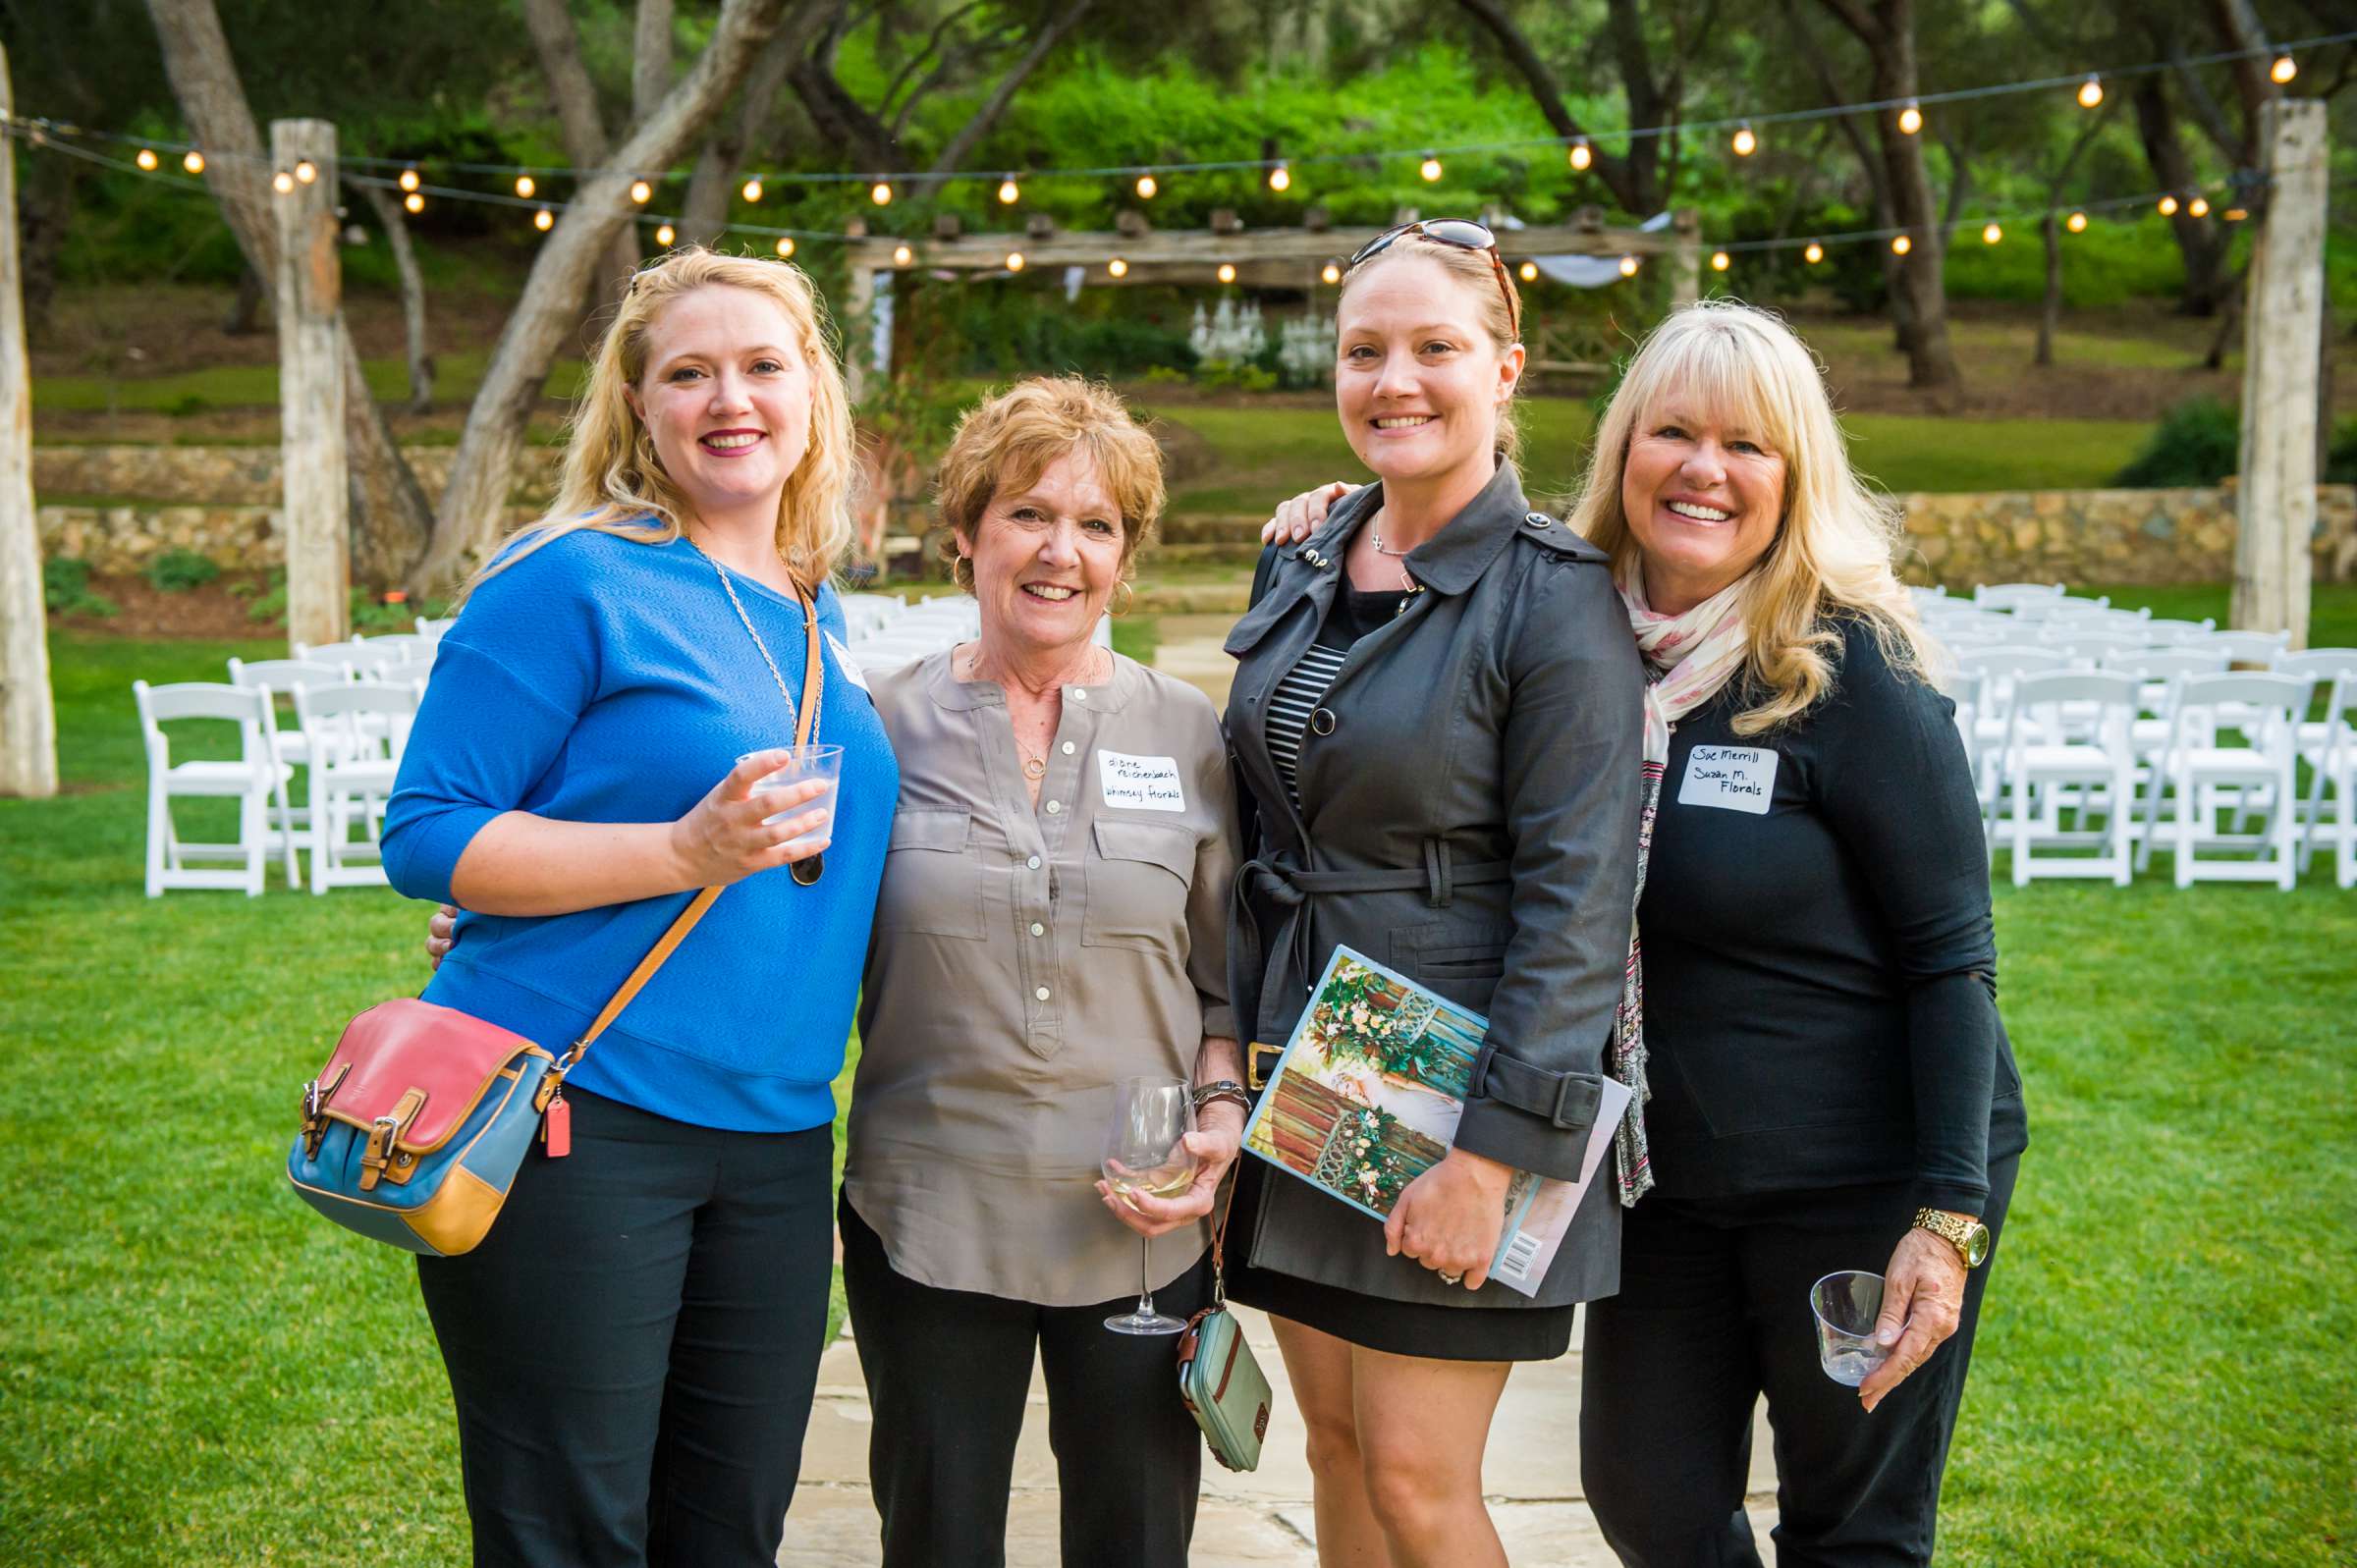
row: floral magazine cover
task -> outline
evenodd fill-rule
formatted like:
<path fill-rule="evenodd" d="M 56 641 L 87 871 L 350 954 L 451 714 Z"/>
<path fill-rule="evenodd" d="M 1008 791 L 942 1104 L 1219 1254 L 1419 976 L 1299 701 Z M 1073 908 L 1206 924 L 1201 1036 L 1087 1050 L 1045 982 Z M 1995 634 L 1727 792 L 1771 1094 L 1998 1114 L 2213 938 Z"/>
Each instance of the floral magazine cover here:
<path fill-rule="evenodd" d="M 1244 1130 L 1246 1150 L 1370 1216 L 1385 1219 L 1404 1187 L 1448 1153 L 1488 1022 L 1344 946 L 1337 946 Z M 1576 1183 L 1518 1172 L 1506 1193 L 1507 1225 L 1489 1277 L 1524 1295 L 1535 1295 L 1629 1097 L 1626 1088 L 1609 1079 Z"/>

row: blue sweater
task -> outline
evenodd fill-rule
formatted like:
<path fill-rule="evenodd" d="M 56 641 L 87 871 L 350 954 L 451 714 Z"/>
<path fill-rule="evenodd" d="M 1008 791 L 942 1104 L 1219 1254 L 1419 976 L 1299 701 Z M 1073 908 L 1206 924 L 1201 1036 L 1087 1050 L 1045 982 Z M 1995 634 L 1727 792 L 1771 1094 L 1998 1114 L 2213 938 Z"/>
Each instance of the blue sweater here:
<path fill-rule="evenodd" d="M 789 708 L 709 562 L 685 540 L 656 547 L 583 529 L 552 542 L 481 585 L 445 637 L 386 813 L 383 859 L 392 885 L 408 896 L 448 902 L 455 865 L 483 824 L 511 809 L 576 822 L 669 823 L 692 808 L 745 752 L 793 742 Z M 571 1080 L 581 1088 L 677 1120 L 735 1131 L 798 1131 L 830 1122 L 899 784 L 899 772 L 874 705 L 841 654 L 845 621 L 831 586 L 819 594 L 821 625 L 831 638 L 816 739 L 847 747 L 839 805 L 821 881 L 805 889 L 779 868 L 735 883 L 588 1054 Z M 456 945 L 423 994 L 563 1053 L 689 899 L 685 892 L 553 917 L 460 916 Z M 805 665 L 805 623 L 796 602 L 733 573 L 738 595 L 798 702 Z"/>

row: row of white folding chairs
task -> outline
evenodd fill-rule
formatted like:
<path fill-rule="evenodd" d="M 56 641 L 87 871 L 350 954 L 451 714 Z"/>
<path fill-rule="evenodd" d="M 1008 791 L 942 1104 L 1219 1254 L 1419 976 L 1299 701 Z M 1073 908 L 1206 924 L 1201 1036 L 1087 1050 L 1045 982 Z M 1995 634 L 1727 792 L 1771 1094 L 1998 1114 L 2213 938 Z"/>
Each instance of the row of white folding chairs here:
<path fill-rule="evenodd" d="M 2148 864 L 2155 846 L 2171 847 L 2178 887 L 2196 880 L 2267 880 L 2288 889 L 2322 845 L 2332 846 L 2336 885 L 2357 887 L 2357 650 L 2322 650 L 2282 658 L 2276 673 L 2226 673 L 2206 657 L 2187 653 L 2113 654 L 2101 671 L 2055 667 L 2050 650 L 2019 650 L 1957 675 L 1958 718 L 1981 795 L 1992 851 L 2009 841 L 2016 886 L 2039 876 L 2104 876 L 2121 884 Z M 2038 850 L 2093 846 L 2097 855 L 2042 855 Z M 2321 718 L 2308 718 L 2313 693 L 2327 694 Z M 2311 773 L 2304 797 L 2297 773 L 2304 762 Z"/>
<path fill-rule="evenodd" d="M 238 888 L 258 896 L 269 858 L 280 856 L 289 886 L 302 886 L 296 857 L 299 843 L 310 852 L 309 885 L 316 894 L 334 886 L 383 885 L 380 841 L 383 811 L 422 691 L 422 682 L 306 680 L 288 686 L 298 724 L 293 733 L 278 729 L 275 689 L 262 678 L 274 662 L 233 663 L 233 682 L 133 683 L 149 770 L 145 892 L 153 897 L 172 888 Z M 233 843 L 183 841 L 173 821 L 171 800 L 187 796 L 235 797 L 239 802 L 239 836 Z M 182 720 L 228 721 L 238 728 L 237 758 L 173 761 L 165 724 Z M 295 767 L 304 768 L 307 797 L 299 814 L 289 796 Z M 193 866 L 195 860 L 240 862 L 230 871 Z"/>
<path fill-rule="evenodd" d="M 430 664 L 435 656 L 441 633 L 392 633 L 373 637 L 355 636 L 345 641 L 314 645 L 297 641 L 291 645 L 294 658 L 308 662 L 339 666 L 363 676 L 386 666 L 423 663 Z"/>

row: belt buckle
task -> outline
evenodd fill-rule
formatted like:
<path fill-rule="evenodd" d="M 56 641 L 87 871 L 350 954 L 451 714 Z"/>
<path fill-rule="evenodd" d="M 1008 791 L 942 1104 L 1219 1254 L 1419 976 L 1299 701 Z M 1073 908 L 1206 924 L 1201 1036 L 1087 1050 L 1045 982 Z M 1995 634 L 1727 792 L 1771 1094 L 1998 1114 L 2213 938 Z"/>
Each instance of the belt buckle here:
<path fill-rule="evenodd" d="M 1285 1047 L 1254 1041 L 1247 1045 L 1246 1075 L 1247 1087 L 1255 1092 L 1266 1089 L 1268 1080 L 1262 1064 L 1264 1054 L 1270 1057 L 1282 1057 Z"/>

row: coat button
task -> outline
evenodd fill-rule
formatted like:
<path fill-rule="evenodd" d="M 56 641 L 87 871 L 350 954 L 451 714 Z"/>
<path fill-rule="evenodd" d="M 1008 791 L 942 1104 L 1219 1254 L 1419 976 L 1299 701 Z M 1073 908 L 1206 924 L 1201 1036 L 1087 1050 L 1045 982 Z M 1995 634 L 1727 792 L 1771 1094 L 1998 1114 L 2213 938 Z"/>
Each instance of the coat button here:
<path fill-rule="evenodd" d="M 1314 709 L 1309 719 L 1309 728 L 1317 735 L 1324 736 L 1332 734 L 1335 730 L 1337 724 L 1336 716 L 1331 709 L 1322 706 Z"/>
<path fill-rule="evenodd" d="M 1045 806 L 1046 812 L 1051 816 L 1060 814 L 1063 808 L 1060 802 L 1055 800 L 1049 800 Z"/>
<path fill-rule="evenodd" d="M 1051 992 L 1049 988 L 1043 986 L 1035 989 L 1034 994 L 1036 1000 L 1041 1002 L 1045 1002 L 1051 1000 Z"/>
<path fill-rule="evenodd" d="M 1066 755 L 1072 755 L 1076 750 L 1076 743 L 1068 739 L 1061 744 L 1061 752 Z"/>

